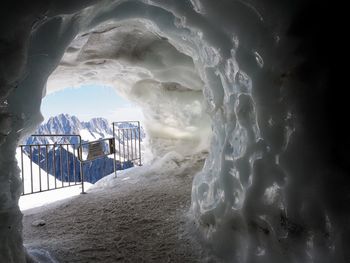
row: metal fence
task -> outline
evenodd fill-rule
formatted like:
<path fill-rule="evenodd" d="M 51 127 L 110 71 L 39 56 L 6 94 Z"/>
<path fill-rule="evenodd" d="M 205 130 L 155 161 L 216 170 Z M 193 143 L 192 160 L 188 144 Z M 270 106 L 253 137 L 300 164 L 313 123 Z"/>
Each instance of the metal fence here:
<path fill-rule="evenodd" d="M 76 144 L 66 140 L 60 142 L 40 144 L 25 144 L 19 145 L 20 151 L 22 190 L 22 195 L 26 195 L 36 193 L 73 186 L 78 185 L 82 185 L 82 193 L 84 193 L 84 174 L 82 166 L 82 162 L 78 161 L 78 150 L 81 145 L 81 139 L 80 135 L 46 134 L 48 135 L 32 135 L 32 137 L 44 137 L 49 140 L 51 138 L 57 137 L 69 139 L 73 137 L 77 139 Z M 30 159 L 26 161 L 25 158 L 24 154 Z M 63 168 L 64 164 L 67 168 L 66 170 Z"/>
<path fill-rule="evenodd" d="M 22 186 L 22 195 L 33 194 L 72 186 L 81 185 L 82 189 L 82 193 L 84 193 L 84 164 L 88 162 L 92 162 L 97 159 L 103 157 L 113 154 L 113 169 L 116 176 L 118 170 L 123 170 L 132 167 L 136 165 L 141 166 L 141 131 L 140 122 L 136 121 L 130 122 L 113 122 L 113 137 L 90 142 L 82 142 L 81 135 L 63 134 L 48 134 L 32 135 L 33 138 L 37 137 L 46 138 L 45 143 L 33 140 L 33 143 L 19 145 L 20 153 L 20 162 Z M 53 138 L 61 138 L 53 143 Z"/>
<path fill-rule="evenodd" d="M 115 175 L 117 170 L 123 170 L 135 165 L 142 166 L 141 157 L 141 129 L 139 121 L 129 121 L 127 122 L 112 122 L 113 130 L 113 136 L 115 139 L 115 144 L 116 150 L 114 154 L 114 169 Z M 120 164 L 120 167 L 117 165 Z"/>

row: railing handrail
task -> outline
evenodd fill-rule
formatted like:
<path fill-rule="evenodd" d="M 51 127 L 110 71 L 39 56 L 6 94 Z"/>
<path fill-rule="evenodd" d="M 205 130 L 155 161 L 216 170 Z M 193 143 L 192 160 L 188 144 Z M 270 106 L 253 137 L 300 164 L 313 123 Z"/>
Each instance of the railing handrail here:
<path fill-rule="evenodd" d="M 80 145 L 86 145 L 91 143 L 100 142 L 106 140 L 114 139 L 114 137 L 109 137 L 105 138 L 102 138 L 97 140 L 85 142 L 84 142 Z"/>
<path fill-rule="evenodd" d="M 34 135 L 30 135 L 30 137 L 78 137 L 79 139 L 80 144 L 82 140 L 81 138 L 81 135 L 79 134 L 32 134 Z"/>
<path fill-rule="evenodd" d="M 80 144 L 68 143 L 46 143 L 42 144 L 21 144 L 17 146 L 19 147 L 34 146 L 60 146 L 74 145 L 78 145 Z"/>
<path fill-rule="evenodd" d="M 140 123 L 140 121 L 118 121 L 116 122 L 112 122 L 112 126 L 113 124 L 122 123 Z"/>

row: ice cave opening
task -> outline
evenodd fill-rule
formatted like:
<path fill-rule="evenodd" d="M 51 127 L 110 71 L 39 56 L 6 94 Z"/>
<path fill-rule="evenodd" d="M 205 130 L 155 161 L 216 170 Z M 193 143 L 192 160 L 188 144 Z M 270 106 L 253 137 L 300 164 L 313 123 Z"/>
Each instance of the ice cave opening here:
<path fill-rule="evenodd" d="M 142 109 L 144 126 L 150 139 L 148 140 L 150 152 L 148 159 L 152 159 L 152 156 L 160 156 L 172 149 L 182 154 L 189 154 L 207 150 L 211 130 L 210 125 L 211 121 L 207 112 L 203 92 L 204 83 L 200 77 L 192 58 L 179 49 L 167 38 L 162 36 L 154 23 L 144 19 L 128 19 L 124 21 L 109 21 L 102 23 L 75 37 L 67 48 L 58 66 L 48 79 L 46 87 L 48 92 L 53 92 L 65 87 L 75 87 L 92 83 L 113 87 L 120 95 Z"/>
<path fill-rule="evenodd" d="M 175 48 L 167 38 L 161 36 L 152 23 L 143 19 L 131 19 L 124 21 L 108 21 L 75 36 L 70 44 L 66 47 L 63 55 L 55 70 L 51 73 L 44 86 L 43 95 L 58 92 L 66 87 L 78 87 L 82 85 L 94 84 L 112 86 L 125 98 L 141 107 L 144 117 L 143 121 L 147 135 L 145 161 L 151 163 L 151 167 L 166 173 L 170 162 L 184 162 L 184 158 L 191 159 L 195 154 L 198 159 L 204 159 L 207 155 L 211 134 L 211 121 L 206 111 L 206 105 L 202 89 L 204 84 L 200 77 L 191 57 Z M 33 131 L 37 124 L 34 120 L 31 127 L 26 127 L 28 131 Z M 179 164 L 177 170 L 183 169 Z M 23 134 L 29 133 L 23 130 Z M 37 113 L 39 119 L 41 114 Z"/>
<path fill-rule="evenodd" d="M 119 120 L 142 120 L 141 110 L 120 97 L 112 88 L 99 85 L 86 85 L 75 88 L 67 88 L 47 94 L 42 100 L 41 110 L 44 120 L 33 134 L 46 136 L 30 136 L 21 140 L 16 152 L 16 157 L 20 171 L 20 177 L 22 181 L 22 195 L 19 200 L 19 207 L 22 212 L 31 209 L 40 207 L 84 193 L 98 180 L 114 172 L 114 156 L 110 154 L 101 157 L 93 162 L 80 165 L 78 153 L 78 146 L 79 140 L 77 136 L 70 137 L 69 135 L 79 135 L 84 145 L 84 158 L 86 158 L 88 143 L 102 139 L 106 142 L 114 136 L 112 122 Z M 135 123 L 120 123 L 121 128 L 131 128 L 127 131 L 129 151 L 122 151 L 125 156 L 116 155 L 117 164 L 116 169 L 120 170 L 138 165 L 141 160 L 145 161 L 143 148 L 144 140 L 138 146 L 138 135 L 145 136 L 141 121 L 141 129 L 139 135 Z M 81 169 L 84 170 L 84 187 L 81 183 Z M 133 160 L 122 163 L 122 158 Z M 65 136 L 48 136 L 53 134 Z M 124 150 L 121 146 L 118 150 Z"/>
<path fill-rule="evenodd" d="M 47 91 L 66 85 L 73 86 L 99 78 L 102 83 L 114 85 L 123 95 L 139 104 L 144 109 L 155 156 L 167 156 L 164 151 L 178 151 L 182 156 L 210 149 L 203 168 L 195 177 L 192 185 L 191 220 L 203 243 L 203 250 L 210 249 L 224 262 L 349 262 L 350 228 L 348 163 L 349 137 L 342 124 L 347 118 L 347 96 L 341 96 L 345 86 L 339 83 L 339 64 L 334 62 L 342 50 L 335 41 L 327 37 L 327 33 L 334 34 L 341 16 L 336 12 L 338 18 L 325 20 L 335 11 L 334 5 L 317 1 L 234 1 L 186 0 L 182 1 L 138 0 L 72 1 L 64 0 L 19 3 L 11 1 L 2 11 L 0 54 L 2 58 L 0 70 L 1 97 L 0 142 L 1 151 L 0 204 L 0 262 L 26 262 L 22 236 L 22 216 L 17 206 L 21 185 L 14 151 L 20 138 L 32 132 L 41 121 L 40 102 Z"/>

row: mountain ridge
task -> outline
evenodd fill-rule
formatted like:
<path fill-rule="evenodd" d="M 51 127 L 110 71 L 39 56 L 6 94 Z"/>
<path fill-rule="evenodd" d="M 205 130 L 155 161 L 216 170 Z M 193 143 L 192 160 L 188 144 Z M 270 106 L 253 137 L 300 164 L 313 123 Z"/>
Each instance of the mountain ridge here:
<path fill-rule="evenodd" d="M 78 162 L 76 154 L 79 143 L 78 137 L 74 136 L 70 137 L 40 136 L 31 136 L 26 139 L 24 147 L 22 148 L 24 153 L 30 156 L 31 160 L 58 179 L 64 182 L 72 181 L 70 175 L 76 173 L 79 179 L 80 167 L 76 167 L 76 172 L 73 164 Z M 110 125 L 106 119 L 99 117 L 93 118 L 89 121 L 85 122 L 80 121 L 77 117 L 67 114 L 60 114 L 54 117 L 51 117 L 44 123 L 40 125 L 35 134 L 48 135 L 80 135 L 83 143 L 100 139 L 109 138 L 113 137 L 112 125 Z M 114 160 L 106 156 L 84 164 L 83 169 L 86 182 L 94 183 L 106 175 L 114 172 Z M 122 145 L 126 145 L 131 138 L 139 137 L 138 133 L 134 133 L 130 138 L 130 131 L 125 130 L 121 130 L 120 137 L 115 139 Z M 116 160 L 116 168 L 119 170 L 128 168 L 133 166 L 132 162 L 127 160 L 122 162 Z M 130 128 L 139 126 L 126 122 L 116 125 L 121 129 Z M 146 136 L 141 126 L 140 133 L 141 140 Z M 63 143 L 75 144 L 71 147 L 59 145 Z M 47 157 L 48 165 L 44 165 Z M 40 149 L 37 145 L 41 145 Z M 83 154 L 87 152 L 83 150 Z M 51 144 L 51 146 L 46 145 Z"/>
<path fill-rule="evenodd" d="M 34 134 L 47 135 L 80 135 L 83 142 L 87 142 L 101 139 L 113 137 L 112 125 L 107 119 L 100 117 L 95 117 L 87 121 L 80 121 L 76 116 L 62 113 L 61 114 L 51 117 L 45 122 L 40 125 Z M 45 144 L 57 142 L 57 143 L 61 142 L 65 140 L 64 138 L 44 137 L 40 137 L 30 136 L 25 140 L 25 144 Z M 135 127 L 137 126 L 129 122 L 124 122 L 117 125 L 120 128 L 128 128 Z M 145 137 L 145 133 L 142 127 L 140 127 L 140 134 L 141 140 Z M 71 138 L 68 140 L 72 143 L 78 143 L 78 138 Z"/>

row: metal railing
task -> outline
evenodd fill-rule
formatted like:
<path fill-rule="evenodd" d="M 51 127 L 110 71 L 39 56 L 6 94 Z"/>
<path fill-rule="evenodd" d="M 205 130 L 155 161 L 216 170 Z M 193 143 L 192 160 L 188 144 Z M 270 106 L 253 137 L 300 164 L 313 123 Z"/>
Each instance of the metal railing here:
<path fill-rule="evenodd" d="M 113 165 L 114 172 L 116 176 L 117 170 L 123 170 L 131 167 L 135 165 L 141 166 L 141 129 L 139 121 L 126 121 L 124 122 L 113 122 L 113 137 L 90 142 L 82 142 L 81 135 L 65 134 L 35 134 L 30 137 L 44 137 L 48 139 L 57 138 L 64 138 L 63 141 L 51 143 L 36 143 L 19 145 L 20 151 L 22 190 L 22 195 L 33 194 L 72 186 L 81 185 L 84 194 L 84 164 L 93 161 L 98 158 L 105 157 L 111 154 L 114 154 Z M 28 155 L 29 163 L 26 168 L 24 155 Z M 70 139 L 76 138 L 74 144 Z"/>
<path fill-rule="evenodd" d="M 20 151 L 22 189 L 22 195 L 26 195 L 31 194 L 78 185 L 82 185 L 82 193 L 84 193 L 84 173 L 82 163 L 78 158 L 78 150 L 81 146 L 81 135 L 51 134 L 39 135 L 33 135 L 30 137 L 42 137 L 51 138 L 55 137 L 68 138 L 74 137 L 78 139 L 78 143 L 64 142 L 60 142 L 40 144 L 25 144 L 19 145 Z M 25 165 L 24 154 L 29 157 L 29 170 L 25 169 Z M 65 175 L 63 165 L 67 166 L 66 173 Z M 26 176 L 29 171 L 30 173 L 30 176 Z M 37 164 L 35 167 L 32 163 Z M 72 170 L 72 174 L 69 172 Z"/>
<path fill-rule="evenodd" d="M 116 170 L 120 170 L 117 167 L 117 162 L 119 162 L 121 170 L 123 170 L 130 167 L 130 165 L 134 166 L 135 165 L 142 166 L 141 157 L 141 129 L 139 121 L 124 121 L 122 122 L 112 122 L 113 130 L 113 136 L 115 140 L 115 145 L 116 149 L 114 153 L 114 172 L 116 176 Z"/>

